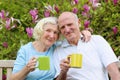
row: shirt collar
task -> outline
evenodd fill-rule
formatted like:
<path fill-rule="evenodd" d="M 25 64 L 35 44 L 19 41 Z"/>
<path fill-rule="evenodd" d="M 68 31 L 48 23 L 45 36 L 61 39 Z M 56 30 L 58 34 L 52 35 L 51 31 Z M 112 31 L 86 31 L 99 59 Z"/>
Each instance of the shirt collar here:
<path fill-rule="evenodd" d="M 67 39 L 64 39 L 62 42 L 61 47 L 66 48 L 64 47 L 72 46 L 72 45 L 68 43 Z M 83 35 L 80 35 L 80 37 L 79 41 L 83 40 Z"/>

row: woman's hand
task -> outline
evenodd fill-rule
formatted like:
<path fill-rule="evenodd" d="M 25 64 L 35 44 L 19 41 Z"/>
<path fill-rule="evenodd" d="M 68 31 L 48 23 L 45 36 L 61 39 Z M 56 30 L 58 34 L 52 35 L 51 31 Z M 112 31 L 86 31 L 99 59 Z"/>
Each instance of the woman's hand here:
<path fill-rule="evenodd" d="M 35 70 L 37 61 L 38 60 L 34 57 L 32 57 L 29 61 L 26 66 L 28 71 L 30 72 Z"/>

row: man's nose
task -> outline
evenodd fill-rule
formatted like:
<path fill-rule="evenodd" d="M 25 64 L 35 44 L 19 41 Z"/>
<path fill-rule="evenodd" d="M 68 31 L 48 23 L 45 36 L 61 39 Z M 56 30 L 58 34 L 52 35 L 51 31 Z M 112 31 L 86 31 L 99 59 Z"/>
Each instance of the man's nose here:
<path fill-rule="evenodd" d="M 69 29 L 66 25 L 65 28 L 65 32 L 69 32 Z"/>

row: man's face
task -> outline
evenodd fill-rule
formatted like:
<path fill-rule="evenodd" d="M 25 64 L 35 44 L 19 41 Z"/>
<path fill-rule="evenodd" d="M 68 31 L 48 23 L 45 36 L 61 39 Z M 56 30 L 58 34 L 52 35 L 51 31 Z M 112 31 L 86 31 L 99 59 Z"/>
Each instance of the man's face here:
<path fill-rule="evenodd" d="M 76 20 L 74 16 L 63 15 L 65 16 L 62 17 L 61 15 L 59 19 L 58 18 L 59 28 L 61 32 L 68 41 L 70 41 L 76 39 L 79 35 L 80 34 L 79 29 L 78 21 Z"/>

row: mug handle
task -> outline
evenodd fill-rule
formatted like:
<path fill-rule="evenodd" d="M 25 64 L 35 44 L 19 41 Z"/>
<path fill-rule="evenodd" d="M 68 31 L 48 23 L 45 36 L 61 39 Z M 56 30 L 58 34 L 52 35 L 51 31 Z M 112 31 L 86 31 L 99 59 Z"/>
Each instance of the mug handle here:
<path fill-rule="evenodd" d="M 70 61 L 72 55 L 68 55 L 67 59 Z"/>
<path fill-rule="evenodd" d="M 37 58 L 37 60 L 36 67 L 34 68 L 39 68 L 39 63 L 40 65 L 39 60 L 39 58 Z"/>

